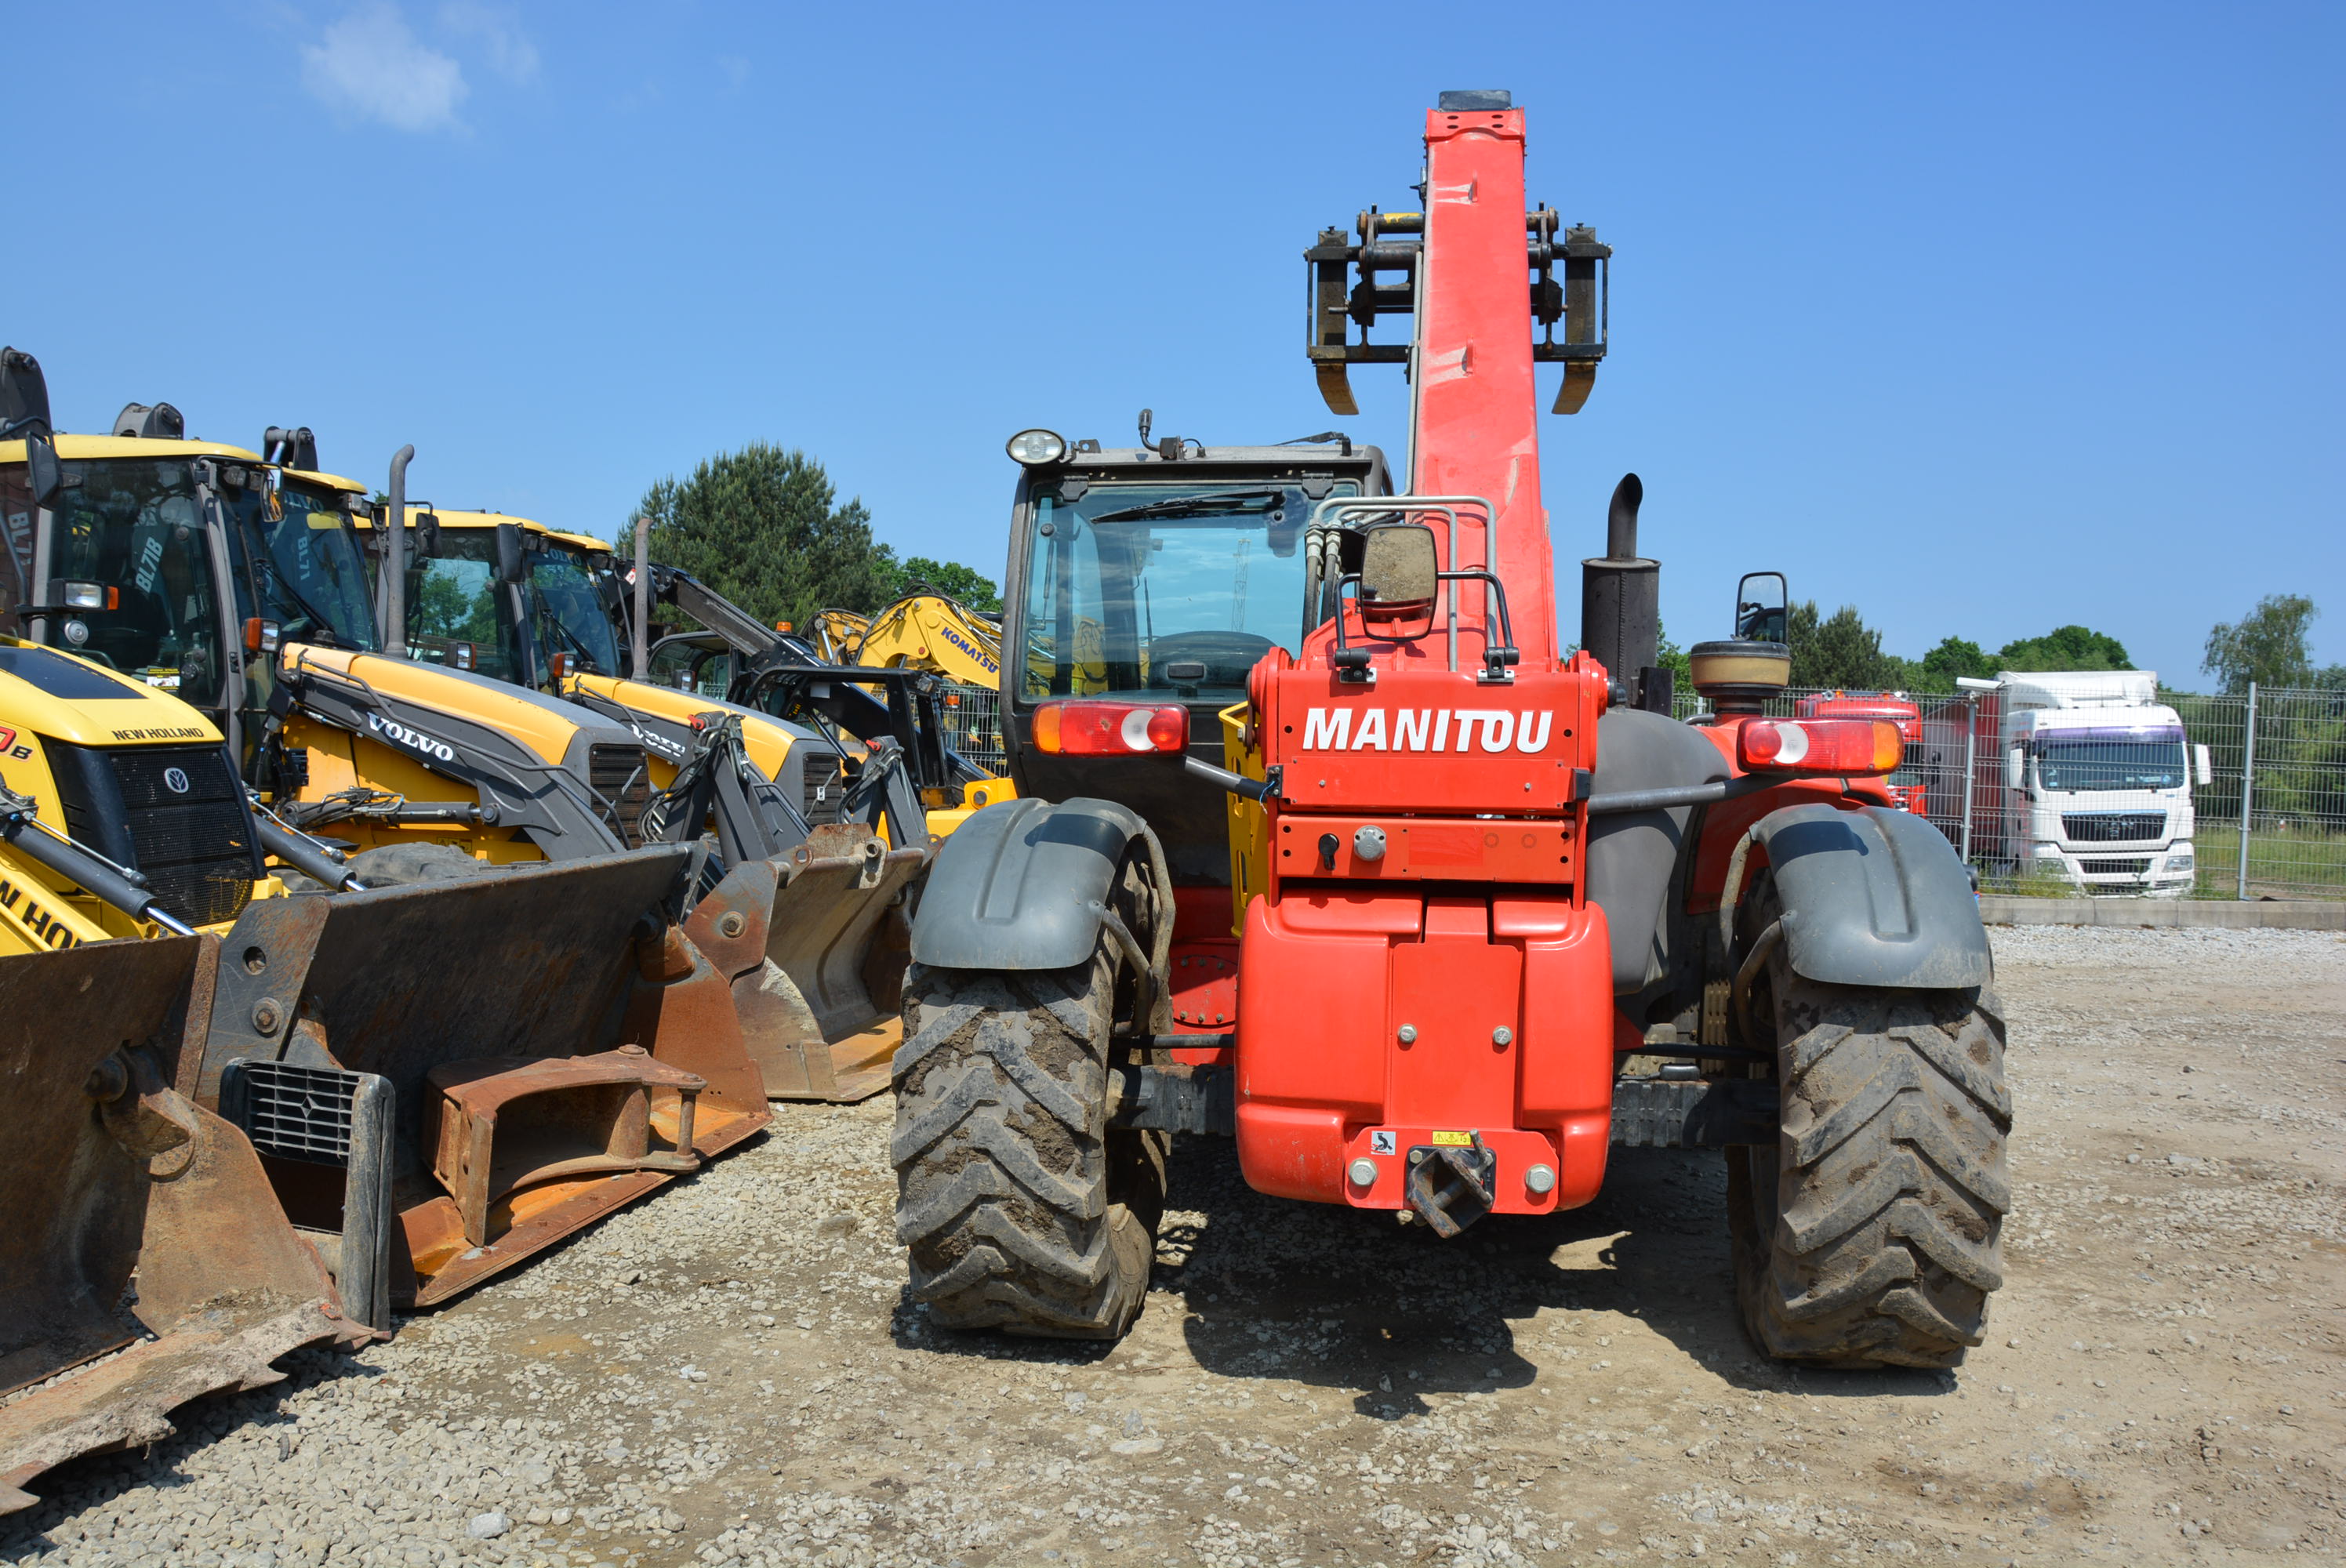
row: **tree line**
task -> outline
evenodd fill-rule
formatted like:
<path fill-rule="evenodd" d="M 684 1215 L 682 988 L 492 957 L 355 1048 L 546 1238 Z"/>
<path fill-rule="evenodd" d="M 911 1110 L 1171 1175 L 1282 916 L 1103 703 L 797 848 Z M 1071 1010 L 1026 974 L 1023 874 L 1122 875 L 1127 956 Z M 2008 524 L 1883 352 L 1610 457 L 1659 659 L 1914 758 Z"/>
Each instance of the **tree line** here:
<path fill-rule="evenodd" d="M 1990 678 L 2004 671 L 2101 671 L 2136 668 L 2124 645 L 2116 637 L 2073 623 L 2039 636 L 2008 641 L 1992 653 L 1974 640 L 1950 636 L 1916 660 L 1885 651 L 1881 630 L 1867 625 L 1857 606 L 1844 605 L 1827 616 L 1809 600 L 1790 606 L 1786 636 L 1791 653 L 1792 687 L 1952 693 L 1959 677 Z M 2241 694 L 2252 680 L 2260 687 L 2346 690 L 2346 664 L 2317 665 L 2310 653 L 2310 630 L 2320 611 L 2310 598 L 2297 595 L 2268 596 L 2239 620 L 2213 626 L 2206 640 L 2201 668 L 2224 693 Z M 1683 651 L 1665 638 L 1664 655 L 1682 688 L 1689 680 Z"/>

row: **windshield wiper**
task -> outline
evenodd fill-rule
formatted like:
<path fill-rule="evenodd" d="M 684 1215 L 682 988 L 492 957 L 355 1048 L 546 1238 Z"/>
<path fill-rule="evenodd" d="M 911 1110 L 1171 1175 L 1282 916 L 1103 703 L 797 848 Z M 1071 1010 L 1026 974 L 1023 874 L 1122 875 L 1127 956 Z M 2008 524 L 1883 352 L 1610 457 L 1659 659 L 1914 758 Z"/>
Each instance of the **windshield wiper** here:
<path fill-rule="evenodd" d="M 322 633 L 328 646 L 339 646 L 348 641 L 332 620 L 305 597 L 263 541 L 258 552 L 280 586 L 294 604 L 311 621 L 314 631 Z"/>
<path fill-rule="evenodd" d="M 1155 517 L 1201 515 L 1240 511 L 1249 504 L 1283 502 L 1286 491 L 1271 489 L 1215 493 L 1176 497 L 1104 514 L 1088 520 L 1095 525 L 1114 522 Z"/>

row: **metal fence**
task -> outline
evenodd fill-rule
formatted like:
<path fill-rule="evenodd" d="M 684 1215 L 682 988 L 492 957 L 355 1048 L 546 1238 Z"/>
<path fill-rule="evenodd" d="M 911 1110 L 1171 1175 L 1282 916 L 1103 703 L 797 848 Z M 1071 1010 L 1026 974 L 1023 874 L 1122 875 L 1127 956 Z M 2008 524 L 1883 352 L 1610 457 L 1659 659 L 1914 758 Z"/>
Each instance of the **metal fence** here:
<path fill-rule="evenodd" d="M 1003 736 L 1003 722 L 1000 693 L 991 688 L 948 682 L 940 682 L 940 705 L 949 745 L 976 768 L 997 777 L 1006 772 L 1006 750 Z"/>
<path fill-rule="evenodd" d="M 2060 797 L 2011 789 L 1995 694 L 1914 695 L 1921 735 L 1892 782 L 1904 802 L 1939 828 L 1979 873 L 1984 889 L 2045 893 L 2145 893 L 2218 899 L 2298 898 L 2346 899 L 2346 689 L 2252 689 L 2245 694 L 2206 696 L 2161 691 L 2157 698 L 2181 718 L 2184 740 L 2177 762 L 2189 786 L 2192 823 L 2147 792 L 2144 809 L 2111 808 L 2116 797 L 2103 792 L 2087 810 L 2059 811 Z M 1792 718 L 1800 699 L 1831 693 L 1792 687 L 1765 706 L 1770 717 Z M 2103 791 L 2159 780 L 2090 776 L 2082 781 Z M 1675 711 L 1684 720 L 1708 712 L 1698 696 L 1679 693 Z M 2055 834 L 2062 852 L 2039 848 L 2047 830 Z"/>

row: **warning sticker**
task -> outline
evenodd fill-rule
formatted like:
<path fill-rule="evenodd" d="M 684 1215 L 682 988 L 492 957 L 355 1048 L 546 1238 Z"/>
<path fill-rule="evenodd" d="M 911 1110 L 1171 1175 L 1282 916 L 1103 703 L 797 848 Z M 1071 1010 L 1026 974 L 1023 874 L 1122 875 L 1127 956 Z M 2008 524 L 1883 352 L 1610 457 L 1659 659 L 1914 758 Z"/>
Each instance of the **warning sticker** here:
<path fill-rule="evenodd" d="M 1370 1148 L 1372 1155 L 1393 1155 L 1397 1153 L 1397 1134 L 1391 1130 L 1372 1130 L 1371 1134 Z"/>
<path fill-rule="evenodd" d="M 1431 1134 L 1433 1145 L 1439 1145 L 1471 1146 L 1474 1135 L 1469 1132 L 1449 1131 L 1435 1131 Z"/>

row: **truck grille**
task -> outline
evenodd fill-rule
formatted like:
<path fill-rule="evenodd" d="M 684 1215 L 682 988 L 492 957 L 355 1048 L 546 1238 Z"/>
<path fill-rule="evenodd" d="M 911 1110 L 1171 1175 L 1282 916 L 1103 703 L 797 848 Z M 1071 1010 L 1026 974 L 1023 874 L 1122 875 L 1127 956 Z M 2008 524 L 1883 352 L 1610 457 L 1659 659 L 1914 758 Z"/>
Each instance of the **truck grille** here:
<path fill-rule="evenodd" d="M 589 782 L 596 794 L 610 806 L 627 849 L 640 848 L 643 842 L 641 820 L 651 795 L 646 754 L 640 748 L 613 744 L 590 746 L 588 755 Z"/>
<path fill-rule="evenodd" d="M 234 919 L 250 900 L 259 864 L 240 782 L 221 747 L 89 748 L 52 742 L 49 748 L 69 833 L 76 840 L 143 874 L 165 910 L 193 925 L 209 925 Z"/>
<path fill-rule="evenodd" d="M 2167 815 L 2162 811 L 2142 812 L 2108 812 L 2064 814 L 2062 820 L 2065 835 L 2072 843 L 2109 843 L 2155 841 L 2164 837 Z"/>
<path fill-rule="evenodd" d="M 2149 857 L 2130 857 L 2127 858 L 2106 858 L 2081 859 L 2078 863 L 2083 873 L 2096 875 L 2121 875 L 2142 876 L 2147 873 L 2150 864 Z"/>

